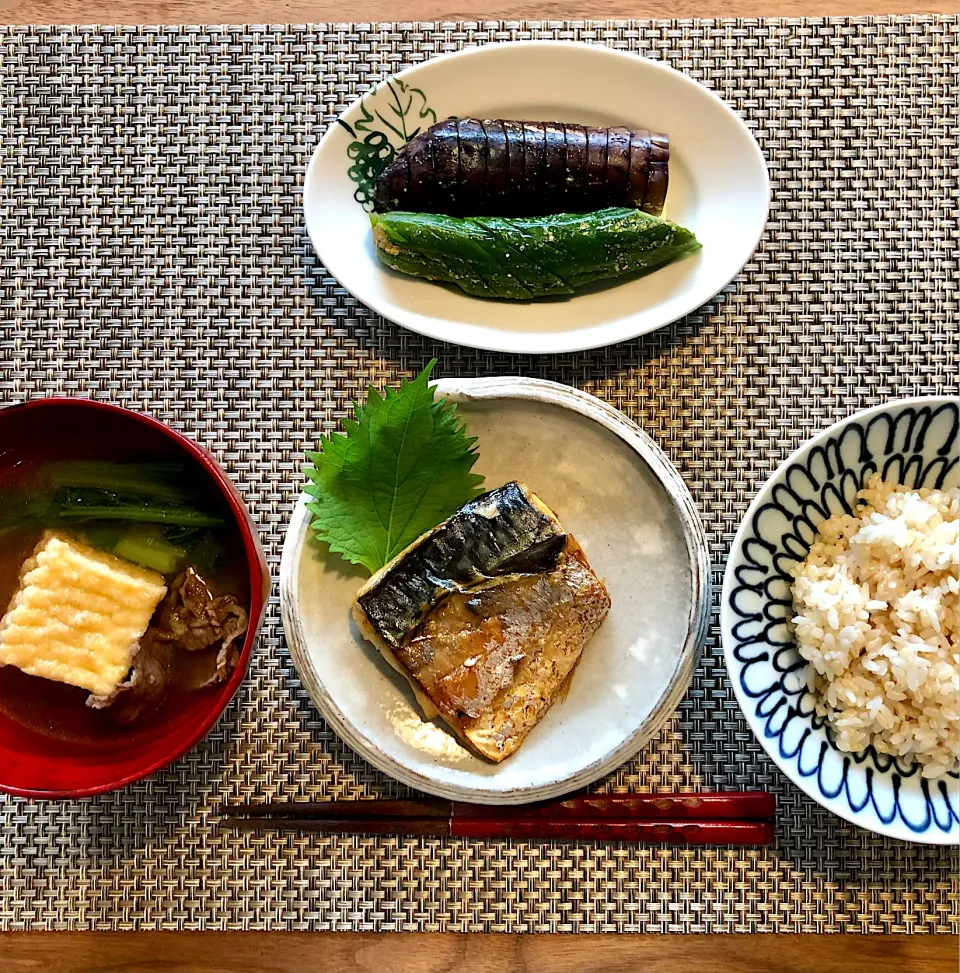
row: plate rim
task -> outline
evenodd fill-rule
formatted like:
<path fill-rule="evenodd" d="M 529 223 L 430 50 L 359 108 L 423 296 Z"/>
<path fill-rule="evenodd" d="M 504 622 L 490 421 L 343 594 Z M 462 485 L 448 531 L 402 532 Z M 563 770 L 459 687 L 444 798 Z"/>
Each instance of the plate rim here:
<path fill-rule="evenodd" d="M 562 40 L 516 40 L 469 46 L 457 51 L 443 53 L 389 75 L 352 101 L 325 130 L 313 151 L 305 171 L 300 196 L 308 238 L 315 255 L 328 273 L 361 304 L 386 320 L 430 339 L 482 350 L 514 354 L 546 355 L 595 350 L 638 338 L 668 326 L 698 310 L 724 291 L 754 255 L 767 227 L 772 197 L 772 189 L 767 160 L 754 134 L 743 118 L 716 92 L 661 60 L 655 60 L 639 52 L 618 50 L 603 43 Z M 682 311 L 663 322 L 636 330 L 629 322 L 636 320 L 636 312 L 620 317 L 621 333 L 611 339 L 584 339 L 582 329 L 572 332 L 514 333 L 491 331 L 489 341 L 481 338 L 451 342 L 444 332 L 449 320 L 438 320 L 437 326 L 420 324 L 421 314 L 400 308 L 387 312 L 379 300 L 370 300 L 355 293 L 321 255 L 315 236 L 317 221 L 311 219 L 308 201 L 312 187 L 319 182 L 320 155 L 326 143 L 339 129 L 338 123 L 366 96 L 381 91 L 392 78 L 404 80 L 431 64 L 480 56 L 489 51 L 505 48 L 533 47 L 544 49 L 589 51 L 631 62 L 642 70 L 656 71 L 707 97 L 743 131 L 762 176 L 764 205 L 762 218 L 751 235 L 753 242 L 741 261 L 720 286 L 711 285 L 710 293 L 695 292 L 691 298 L 682 302 Z M 551 339 L 550 348 L 543 349 L 544 337 Z M 493 314 L 499 302 L 491 301 L 491 305 Z"/>
<path fill-rule="evenodd" d="M 754 514 L 779 480 L 782 473 L 817 445 L 834 436 L 845 426 L 897 408 L 936 407 L 956 400 L 948 395 L 923 395 L 897 399 L 892 399 L 852 412 L 805 439 L 782 460 L 763 482 L 746 509 L 729 548 L 721 585 L 718 617 L 721 648 L 728 677 L 740 710 L 754 738 L 777 768 L 790 782 L 821 807 L 845 821 L 868 832 L 907 842 L 937 846 L 956 845 L 960 824 L 947 834 L 930 829 L 917 834 L 892 823 L 886 824 L 878 818 L 876 825 L 867 822 L 839 798 L 828 799 L 813 790 L 810 780 L 799 774 L 794 766 L 779 756 L 772 740 L 767 737 L 740 684 L 740 679 L 734 676 L 744 667 L 734 658 L 735 640 L 732 635 L 728 606 L 733 589 L 737 584 L 734 571 L 735 553 L 740 550 L 751 528 Z"/>
<path fill-rule="evenodd" d="M 481 787 L 474 789 L 441 782 L 410 768 L 369 742 L 340 709 L 309 658 L 303 625 L 296 611 L 296 593 L 303 548 L 309 537 L 309 511 L 305 508 L 306 494 L 300 494 L 284 539 L 279 572 L 279 588 L 282 623 L 292 661 L 300 679 L 315 706 L 337 735 L 362 758 L 389 776 L 413 788 L 435 796 L 481 804 L 512 805 L 556 797 L 585 786 L 619 766 L 644 747 L 665 724 L 687 692 L 701 656 L 711 616 L 711 567 L 708 543 L 702 522 L 682 477 L 663 451 L 638 425 L 608 403 L 588 393 L 550 381 L 519 376 L 491 378 L 445 379 L 432 383 L 441 394 L 472 401 L 511 398 L 538 402 L 575 412 L 605 427 L 641 457 L 666 491 L 680 519 L 690 560 L 692 593 L 686 636 L 672 679 L 644 723 L 628 739 L 604 757 L 551 783 L 501 790 Z"/>

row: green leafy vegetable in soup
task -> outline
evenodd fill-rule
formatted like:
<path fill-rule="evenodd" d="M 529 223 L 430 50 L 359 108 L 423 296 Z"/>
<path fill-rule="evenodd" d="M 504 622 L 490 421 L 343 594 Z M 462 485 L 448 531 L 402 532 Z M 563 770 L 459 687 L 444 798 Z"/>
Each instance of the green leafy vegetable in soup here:
<path fill-rule="evenodd" d="M 9 497 L 0 516 L 0 534 L 31 527 L 66 529 L 98 548 L 165 574 L 174 573 L 186 563 L 190 549 L 199 544 L 209 544 L 202 532 L 225 527 L 223 514 L 196 500 L 197 484 L 182 462 L 59 461 L 45 468 L 39 482 L 26 485 L 17 495 Z"/>

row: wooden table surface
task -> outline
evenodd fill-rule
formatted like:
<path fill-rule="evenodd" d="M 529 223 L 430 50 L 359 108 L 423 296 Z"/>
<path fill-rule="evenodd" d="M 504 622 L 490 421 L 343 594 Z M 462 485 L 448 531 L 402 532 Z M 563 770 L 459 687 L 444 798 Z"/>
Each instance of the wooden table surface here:
<path fill-rule="evenodd" d="M 957 0 L 673 0 L 669 3 L 659 3 L 654 0 L 0 0 L 0 23 L 109 23 L 113 24 L 202 23 L 277 23 L 526 19 L 575 20 L 590 19 L 799 16 L 935 13 L 958 13 Z"/>
<path fill-rule="evenodd" d="M 948 936 L 768 935 L 665 936 L 332 934 L 328 933 L 143 933 L 9 933 L 0 935 L 1 969 L 14 973 L 41 971 L 156 970 L 207 973 L 218 971 L 377 973 L 384 971 L 468 971 L 472 973 L 539 973 L 618 973 L 628 971 L 739 973 L 746 971 L 815 971 L 819 973 L 954 973 L 960 969 L 957 938 Z M 957 14 L 957 0 L 673 0 L 666 5 L 649 0 L 315 0 L 0 0 L 0 23 L 270 23 L 528 19 L 623 19 L 627 18 L 805 16 L 931 13 Z"/>

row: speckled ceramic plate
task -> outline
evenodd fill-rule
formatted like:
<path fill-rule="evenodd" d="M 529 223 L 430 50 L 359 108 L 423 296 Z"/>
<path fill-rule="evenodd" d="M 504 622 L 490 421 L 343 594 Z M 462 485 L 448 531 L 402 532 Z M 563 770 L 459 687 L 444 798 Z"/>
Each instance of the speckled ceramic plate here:
<path fill-rule="evenodd" d="M 549 798 L 589 783 L 637 752 L 668 718 L 689 684 L 708 619 L 709 557 L 702 526 L 681 478 L 658 447 L 621 413 L 590 395 L 550 382 L 521 378 L 440 381 L 438 390 L 458 401 L 470 433 L 479 437 L 480 457 L 477 468 L 490 488 L 513 479 L 522 479 L 556 511 L 566 529 L 575 535 L 612 596 L 612 607 L 606 622 L 586 648 L 565 697 L 557 701 L 516 754 L 496 766 L 467 751 L 441 721 L 425 721 L 405 680 L 390 668 L 352 625 L 349 606 L 366 576 L 313 540 L 303 499 L 296 508 L 283 550 L 280 584 L 283 621 L 292 657 L 307 690 L 336 732 L 377 768 L 420 790 L 453 799 L 506 804 Z"/>
<path fill-rule="evenodd" d="M 570 42 L 533 41 L 489 45 L 435 58 L 391 77 L 358 100 L 326 131 L 309 164 L 303 189 L 307 230 L 323 264 L 356 298 L 385 317 L 422 334 L 463 345 L 515 353 L 560 353 L 614 344 L 668 324 L 711 300 L 738 272 L 753 252 L 765 226 L 769 204 L 769 182 L 762 152 L 744 122 L 712 91 L 662 63 L 602 46 Z M 645 277 L 586 289 L 570 299 L 535 302 L 491 301 L 468 296 L 458 289 L 398 274 L 384 267 L 375 256 L 368 216 L 375 173 L 416 133 L 448 115 L 556 121 L 603 126 L 624 125 L 668 133 L 671 147 L 669 186 L 664 216 L 694 231 L 704 248 Z"/>

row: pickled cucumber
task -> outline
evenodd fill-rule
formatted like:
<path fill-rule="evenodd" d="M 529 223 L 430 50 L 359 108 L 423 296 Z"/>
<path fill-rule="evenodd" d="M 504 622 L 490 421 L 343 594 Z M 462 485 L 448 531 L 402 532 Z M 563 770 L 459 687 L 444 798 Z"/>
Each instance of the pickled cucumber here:
<path fill-rule="evenodd" d="M 439 214 L 396 211 L 370 214 L 377 257 L 390 268 L 409 275 L 455 284 L 470 295 L 493 298 L 523 300 L 569 296 L 585 285 L 647 273 L 701 248 L 693 232 L 671 222 L 632 208 L 617 207 L 586 213 L 509 218 L 494 216 L 460 218 Z"/>

